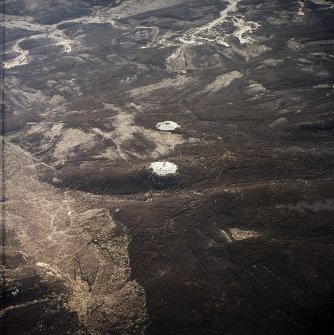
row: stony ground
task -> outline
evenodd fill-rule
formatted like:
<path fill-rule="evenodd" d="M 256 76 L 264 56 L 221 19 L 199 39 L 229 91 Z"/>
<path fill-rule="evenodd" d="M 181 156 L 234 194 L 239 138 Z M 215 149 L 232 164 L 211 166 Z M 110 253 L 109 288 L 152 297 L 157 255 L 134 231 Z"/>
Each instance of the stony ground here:
<path fill-rule="evenodd" d="M 334 330 L 334 154 L 333 145 L 334 117 L 334 6 L 332 1 L 188 0 L 72 0 L 2 0 L 5 30 L 4 39 L 5 144 L 3 148 L 4 183 L 2 191 L 6 199 L 2 214 L 4 241 L 4 288 L 2 295 L 1 327 L 8 334 L 87 334 L 257 335 L 332 334 Z"/>

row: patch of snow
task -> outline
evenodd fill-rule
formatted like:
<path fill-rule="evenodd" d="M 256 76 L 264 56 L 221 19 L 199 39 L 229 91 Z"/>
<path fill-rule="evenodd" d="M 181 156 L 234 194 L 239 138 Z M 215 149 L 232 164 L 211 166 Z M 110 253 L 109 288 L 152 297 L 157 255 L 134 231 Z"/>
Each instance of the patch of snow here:
<path fill-rule="evenodd" d="M 305 15 L 304 10 L 305 5 L 304 1 L 298 1 L 299 6 L 298 13 L 297 12 L 298 16 L 303 16 Z"/>
<path fill-rule="evenodd" d="M 165 121 L 157 123 L 156 128 L 163 131 L 172 131 L 177 129 L 180 128 L 180 125 L 173 121 Z"/>
<path fill-rule="evenodd" d="M 15 290 L 11 292 L 12 296 L 14 296 L 14 297 L 18 295 L 19 291 L 16 287 Z"/>
<path fill-rule="evenodd" d="M 150 164 L 150 168 L 153 169 L 153 172 L 158 175 L 160 176 L 164 176 L 176 173 L 178 168 L 176 164 L 169 162 L 163 161 L 159 161 L 161 162 L 155 162 Z"/>

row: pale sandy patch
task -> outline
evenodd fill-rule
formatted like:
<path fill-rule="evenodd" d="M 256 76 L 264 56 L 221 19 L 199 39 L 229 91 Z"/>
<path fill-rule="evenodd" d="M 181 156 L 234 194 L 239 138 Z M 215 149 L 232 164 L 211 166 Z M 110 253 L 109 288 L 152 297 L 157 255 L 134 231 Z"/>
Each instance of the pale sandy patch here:
<path fill-rule="evenodd" d="M 66 157 L 70 150 L 79 145 L 84 145 L 85 147 L 89 147 L 93 145 L 94 134 L 87 133 L 79 129 L 72 128 L 70 129 L 66 129 L 64 133 L 62 138 L 55 147 L 54 156 L 59 159 L 62 159 Z"/>
<path fill-rule="evenodd" d="M 215 80 L 210 84 L 206 86 L 205 91 L 206 92 L 216 93 L 217 92 L 223 88 L 227 87 L 235 80 L 242 77 L 244 75 L 238 71 L 231 71 L 233 72 L 229 72 L 222 75 L 217 76 Z"/>

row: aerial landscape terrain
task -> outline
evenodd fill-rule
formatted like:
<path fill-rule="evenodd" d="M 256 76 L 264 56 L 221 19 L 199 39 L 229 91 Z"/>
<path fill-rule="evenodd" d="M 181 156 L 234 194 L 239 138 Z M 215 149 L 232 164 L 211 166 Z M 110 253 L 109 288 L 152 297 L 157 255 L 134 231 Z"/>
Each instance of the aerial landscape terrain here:
<path fill-rule="evenodd" d="M 328 0 L 1 0 L 2 94 L 1 194 L 2 282 L 0 320 L 0 333 L 7 335 L 45 334 L 50 335 L 328 335 L 334 333 L 334 3 Z"/>

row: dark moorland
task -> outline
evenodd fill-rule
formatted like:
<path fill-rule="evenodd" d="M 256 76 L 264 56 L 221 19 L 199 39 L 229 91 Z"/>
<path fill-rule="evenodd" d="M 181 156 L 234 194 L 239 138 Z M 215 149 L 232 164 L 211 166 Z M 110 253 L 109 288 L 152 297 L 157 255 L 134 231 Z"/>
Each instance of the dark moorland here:
<path fill-rule="evenodd" d="M 5 335 L 47 334 L 110 335 L 140 334 L 155 335 L 328 335 L 334 332 L 334 3 L 328 0 L 140 0 L 7 0 L 2 2 L 4 15 L 4 104 L 3 193 L 6 199 L 2 211 L 5 280 L 2 295 L 1 328 Z"/>

